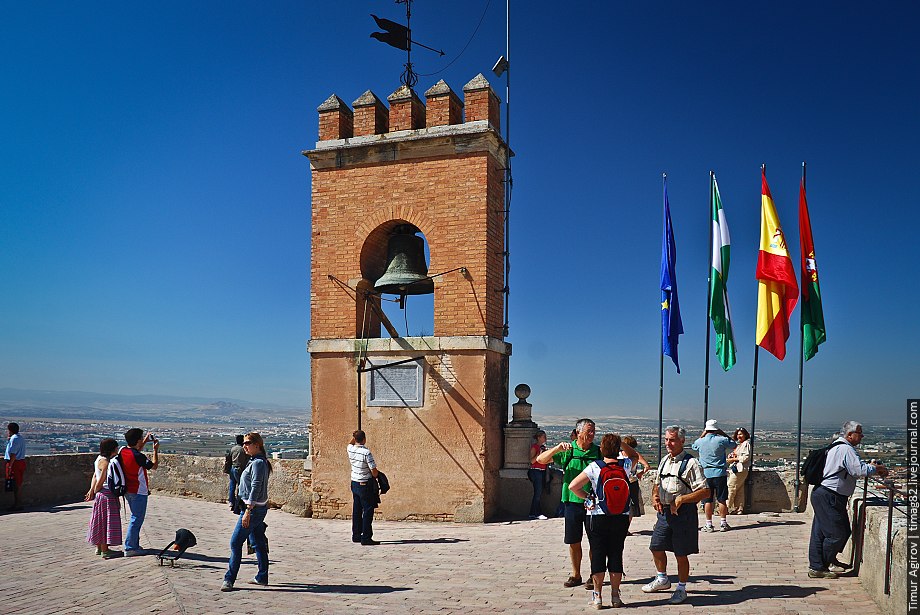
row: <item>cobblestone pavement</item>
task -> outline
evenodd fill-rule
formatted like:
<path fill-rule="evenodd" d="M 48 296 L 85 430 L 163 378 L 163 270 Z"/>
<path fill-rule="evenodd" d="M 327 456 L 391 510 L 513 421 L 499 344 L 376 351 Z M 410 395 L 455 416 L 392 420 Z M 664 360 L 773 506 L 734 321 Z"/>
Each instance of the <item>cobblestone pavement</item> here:
<path fill-rule="evenodd" d="M 224 504 L 152 495 L 142 533 L 142 546 L 157 552 L 173 540 L 176 528 L 185 527 L 193 531 L 199 543 L 173 566 L 158 566 L 154 552 L 143 557 L 102 560 L 84 540 L 91 504 L 74 504 L 0 515 L 4 571 L 0 576 L 0 612 L 5 614 L 78 613 L 296 613 L 489 613 L 518 611 L 530 614 L 580 613 L 588 609 L 590 593 L 581 587 L 566 589 L 561 584 L 569 574 L 567 551 L 562 543 L 562 519 L 478 525 L 375 521 L 375 537 L 383 544 L 369 548 L 350 542 L 350 521 L 303 519 L 273 509 L 267 518 L 270 547 L 270 587 L 247 584 L 255 572 L 254 556 L 245 556 L 235 592 L 218 592 L 227 563 L 229 537 L 235 520 Z M 681 606 L 665 606 L 670 593 L 645 595 L 639 589 L 654 573 L 648 546 L 652 515 L 636 519 L 624 553 L 626 576 L 621 595 L 632 611 L 653 613 L 755 613 L 759 615 L 855 613 L 867 615 L 881 612 L 854 577 L 832 580 L 808 579 L 806 553 L 810 526 L 799 514 L 782 514 L 776 517 L 732 516 L 733 531 L 700 535 L 701 554 L 693 556 L 688 602 Z M 669 568 L 675 583 L 676 565 L 672 557 Z"/>

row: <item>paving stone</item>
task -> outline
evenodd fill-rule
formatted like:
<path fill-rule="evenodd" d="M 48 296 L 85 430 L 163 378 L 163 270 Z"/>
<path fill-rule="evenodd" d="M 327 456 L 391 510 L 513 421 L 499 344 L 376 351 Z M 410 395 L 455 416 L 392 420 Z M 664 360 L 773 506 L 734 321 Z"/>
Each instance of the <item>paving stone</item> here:
<path fill-rule="evenodd" d="M 245 554 L 235 592 L 218 592 L 227 564 L 230 537 L 236 518 L 221 504 L 155 495 L 151 496 L 141 536 L 142 545 L 157 552 L 168 544 L 181 526 L 193 531 L 199 543 L 172 566 L 158 566 L 156 556 L 102 560 L 84 540 L 92 506 L 81 503 L 3 515 L 0 520 L 5 540 L 3 550 L 18 548 L 15 569 L 0 576 L 0 613 L 103 613 L 116 604 L 120 613 L 183 615 L 202 613 L 499 613 L 517 611 L 539 614 L 583 613 L 587 608 L 591 592 L 561 586 L 569 574 L 568 553 L 562 542 L 562 519 L 486 524 L 448 524 L 375 521 L 375 538 L 383 544 L 367 548 L 350 541 L 350 521 L 304 519 L 272 509 L 266 518 L 270 548 L 270 587 L 264 588 L 246 583 L 256 572 L 255 558 Z M 648 545 L 654 518 L 648 515 L 634 520 L 624 554 L 626 578 L 620 592 L 631 610 L 650 613 L 724 613 L 753 612 L 762 615 L 817 615 L 852 612 L 868 615 L 881 613 L 854 576 L 831 580 L 807 578 L 807 547 L 810 525 L 791 512 L 761 524 L 756 516 L 732 517 L 732 532 L 700 535 L 701 554 L 692 556 L 688 602 L 674 607 L 666 605 L 669 593 L 646 595 L 639 589 L 655 574 Z M 674 557 L 668 562 L 673 584 L 677 580 Z M 583 575 L 589 570 L 585 540 Z"/>

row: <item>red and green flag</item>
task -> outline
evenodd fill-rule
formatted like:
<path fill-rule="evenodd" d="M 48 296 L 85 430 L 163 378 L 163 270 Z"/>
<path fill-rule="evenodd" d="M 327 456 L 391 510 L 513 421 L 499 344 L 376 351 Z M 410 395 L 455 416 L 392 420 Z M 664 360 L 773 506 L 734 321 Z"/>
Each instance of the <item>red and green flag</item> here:
<path fill-rule="evenodd" d="M 818 351 L 818 346 L 826 340 L 825 327 L 815 252 L 804 182 L 804 178 L 800 187 L 799 212 L 799 221 L 801 252 L 801 294 L 802 298 L 801 309 L 803 345 L 803 354 L 806 361 L 813 357 Z"/>

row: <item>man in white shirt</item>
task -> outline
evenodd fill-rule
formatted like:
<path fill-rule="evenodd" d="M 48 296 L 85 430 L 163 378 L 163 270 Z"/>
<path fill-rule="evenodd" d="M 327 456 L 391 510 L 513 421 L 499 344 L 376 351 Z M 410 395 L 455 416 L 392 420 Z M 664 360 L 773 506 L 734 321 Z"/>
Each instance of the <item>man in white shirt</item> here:
<path fill-rule="evenodd" d="M 848 567 L 840 563 L 836 557 L 843 549 L 851 534 L 847 508 L 848 499 L 855 491 L 857 477 L 876 475 L 884 479 L 888 474 L 887 468 L 881 463 L 866 463 L 861 460 L 856 448 L 864 438 L 861 424 L 855 421 L 848 421 L 842 427 L 841 434 L 827 452 L 822 483 L 812 490 L 811 502 L 814 515 L 809 547 L 809 577 L 834 579 Z"/>
<path fill-rule="evenodd" d="M 372 524 L 374 511 L 378 500 L 375 484 L 378 473 L 377 466 L 372 454 L 366 445 L 366 433 L 362 430 L 356 430 L 347 448 L 351 469 L 351 490 L 353 495 L 352 540 L 367 546 L 376 545 L 380 543 L 373 540 Z"/>

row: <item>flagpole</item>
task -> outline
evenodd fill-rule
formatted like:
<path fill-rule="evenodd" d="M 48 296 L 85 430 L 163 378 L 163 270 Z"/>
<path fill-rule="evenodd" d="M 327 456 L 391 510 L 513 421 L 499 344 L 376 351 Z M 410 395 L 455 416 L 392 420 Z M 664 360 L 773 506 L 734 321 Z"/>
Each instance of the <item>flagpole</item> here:
<path fill-rule="evenodd" d="M 658 415 L 659 419 L 658 430 L 658 464 L 663 456 L 662 455 L 663 419 L 663 370 L 664 360 L 663 343 L 664 335 L 663 326 L 659 326 L 660 334 L 659 353 L 660 357 L 659 366 L 659 386 Z M 662 173 L 663 193 L 662 211 L 663 221 L 663 228 L 666 224 L 664 202 L 664 188 L 666 180 L 666 173 Z"/>
<path fill-rule="evenodd" d="M 745 508 L 750 510 L 753 500 L 753 472 L 755 464 L 755 433 L 756 411 L 759 347 L 755 341 L 752 392 L 751 431 L 750 445 L 751 465 L 746 482 L 747 489 L 745 491 Z M 762 175 L 765 174 L 765 164 L 761 164 Z M 755 315 L 755 333 L 757 331 Z"/>
<path fill-rule="evenodd" d="M 804 302 L 800 310 L 800 341 L 799 364 L 798 407 L 797 444 L 796 469 L 796 474 L 794 486 L 795 500 L 793 508 L 793 512 L 799 512 L 800 490 L 801 443 L 802 439 L 802 419 L 803 397 L 804 345 Z M 806 174 L 806 161 L 802 162 L 802 189 L 805 190 Z M 804 281 L 803 287 L 799 292 L 804 292 Z"/>
<path fill-rule="evenodd" d="M 713 235 L 713 223 L 712 219 L 713 211 L 714 185 L 714 172 L 710 169 L 709 214 L 709 264 L 707 278 L 707 304 L 705 328 L 706 333 L 705 356 L 704 397 L 704 415 L 703 419 L 704 425 L 708 418 L 709 390 L 710 358 L 710 317 L 712 297 L 711 298 Z"/>

